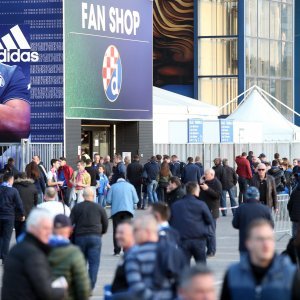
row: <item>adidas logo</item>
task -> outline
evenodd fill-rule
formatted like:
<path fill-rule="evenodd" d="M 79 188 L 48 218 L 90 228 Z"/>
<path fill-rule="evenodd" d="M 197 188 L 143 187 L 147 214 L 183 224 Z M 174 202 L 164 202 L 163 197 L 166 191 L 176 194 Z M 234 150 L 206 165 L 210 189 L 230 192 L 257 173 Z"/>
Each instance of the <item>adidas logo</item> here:
<path fill-rule="evenodd" d="M 39 60 L 39 56 L 38 52 L 31 51 L 31 48 L 23 33 L 18 24 L 10 29 L 10 33 L 7 34 L 0 39 L 0 62 L 5 63 L 14 62 L 12 63 L 23 62 L 36 62 Z"/>

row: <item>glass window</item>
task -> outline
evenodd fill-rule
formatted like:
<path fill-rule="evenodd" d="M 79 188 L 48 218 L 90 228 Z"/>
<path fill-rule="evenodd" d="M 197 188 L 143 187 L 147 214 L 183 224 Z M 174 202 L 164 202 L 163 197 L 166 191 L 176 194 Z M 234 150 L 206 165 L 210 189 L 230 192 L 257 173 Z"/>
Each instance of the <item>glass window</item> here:
<path fill-rule="evenodd" d="M 293 75 L 293 44 L 291 43 L 286 42 L 282 42 L 282 63 L 281 76 L 284 77 L 292 77 Z"/>
<path fill-rule="evenodd" d="M 292 41 L 293 39 L 293 10 L 292 5 L 283 4 L 282 6 L 281 13 L 281 17 L 282 35 L 282 40 L 287 41 Z"/>
<path fill-rule="evenodd" d="M 270 41 L 270 75 L 274 77 L 280 77 L 281 75 L 281 42 L 277 41 Z"/>
<path fill-rule="evenodd" d="M 257 80 L 256 78 L 248 77 L 247 77 L 246 82 L 246 89 L 248 89 L 253 86 L 256 85 L 257 85 Z"/>
<path fill-rule="evenodd" d="M 216 75 L 237 75 L 238 71 L 237 69 L 238 63 L 237 52 L 238 54 L 237 47 L 237 39 L 218 39 L 216 45 L 217 46 L 216 51 L 217 49 L 216 56 L 217 60 L 216 65 Z"/>
<path fill-rule="evenodd" d="M 262 79 L 258 78 L 257 83 L 257 85 L 267 92 L 269 93 L 270 89 L 270 86 L 269 79 Z"/>
<path fill-rule="evenodd" d="M 280 100 L 286 104 L 286 105 L 292 109 L 294 109 L 293 100 L 293 84 L 292 80 L 282 80 L 281 83 L 281 98 L 278 100 Z M 282 106 L 280 110 L 285 117 L 291 121 L 293 121 L 293 113 L 286 108 Z"/>
<path fill-rule="evenodd" d="M 269 47 L 269 40 L 258 39 L 258 76 L 269 76 L 269 67 L 270 63 L 269 58 L 270 58 Z"/>
<path fill-rule="evenodd" d="M 203 101 L 207 102 L 220 107 L 236 97 L 238 92 L 238 78 L 225 78 L 199 78 L 198 84 L 199 90 L 199 99 Z M 230 106 L 225 108 L 222 114 L 230 114 L 235 107 L 234 103 Z"/>
<path fill-rule="evenodd" d="M 255 38 L 246 38 L 246 74 L 249 75 L 257 76 L 257 39 Z"/>
<path fill-rule="evenodd" d="M 270 2 L 270 38 L 272 39 L 281 40 L 281 4 L 277 2 Z"/>
<path fill-rule="evenodd" d="M 238 73 L 237 42 L 237 38 L 232 39 L 228 38 L 229 39 L 219 38 L 214 39 L 206 38 L 200 38 L 198 43 L 199 49 L 199 56 L 198 75 L 200 76 L 227 75 L 237 75 Z"/>
<path fill-rule="evenodd" d="M 246 20 L 246 35 L 249 36 L 257 36 L 257 0 L 246 0 L 245 10 Z"/>
<path fill-rule="evenodd" d="M 258 0 L 258 36 L 264 38 L 269 38 L 269 10 L 270 12 L 269 5 L 269 1 L 267 0 Z"/>
<path fill-rule="evenodd" d="M 216 5 L 213 1 L 203 0 L 199 0 L 198 5 L 198 36 L 212 36 L 216 35 Z"/>
<path fill-rule="evenodd" d="M 238 6 L 237 1 L 217 1 L 216 8 L 216 35 L 228 36 L 229 35 L 236 35 L 238 34 L 237 30 Z"/>

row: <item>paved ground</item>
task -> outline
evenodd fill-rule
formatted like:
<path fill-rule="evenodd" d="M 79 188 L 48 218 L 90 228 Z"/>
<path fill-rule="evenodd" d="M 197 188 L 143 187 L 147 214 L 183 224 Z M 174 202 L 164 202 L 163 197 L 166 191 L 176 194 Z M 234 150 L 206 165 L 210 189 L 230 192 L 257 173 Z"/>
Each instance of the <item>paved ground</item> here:
<path fill-rule="evenodd" d="M 230 264 L 239 260 L 238 243 L 238 231 L 233 229 L 231 225 L 232 216 L 231 211 L 227 217 L 220 217 L 217 224 L 217 252 L 216 257 L 208 260 L 208 266 L 215 272 L 217 289 L 220 290 L 224 273 Z M 101 261 L 101 265 L 98 277 L 98 281 L 91 300 L 98 300 L 102 299 L 104 285 L 110 283 L 114 275 L 115 268 L 118 263 L 119 259 L 113 256 L 112 233 L 112 225 L 110 221 L 109 231 L 103 238 Z M 281 252 L 285 247 L 288 241 L 289 237 L 283 237 L 277 244 L 278 251 Z M 137 211 L 137 214 L 142 214 L 144 211 Z M 0 268 L 0 275 L 2 275 L 2 265 Z M 107 211 L 109 215 L 111 213 Z"/>

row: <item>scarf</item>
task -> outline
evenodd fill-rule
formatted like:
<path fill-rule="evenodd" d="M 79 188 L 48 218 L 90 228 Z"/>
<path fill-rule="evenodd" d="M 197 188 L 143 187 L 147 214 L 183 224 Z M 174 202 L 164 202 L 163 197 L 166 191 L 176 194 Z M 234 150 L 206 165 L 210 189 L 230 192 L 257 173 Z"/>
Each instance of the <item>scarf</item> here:
<path fill-rule="evenodd" d="M 75 180 L 76 184 L 79 183 L 83 184 L 83 180 L 84 178 L 83 176 L 86 172 L 86 170 L 82 170 L 84 171 L 78 171 L 76 175 Z M 76 190 L 81 190 L 84 188 L 82 187 L 76 186 Z"/>

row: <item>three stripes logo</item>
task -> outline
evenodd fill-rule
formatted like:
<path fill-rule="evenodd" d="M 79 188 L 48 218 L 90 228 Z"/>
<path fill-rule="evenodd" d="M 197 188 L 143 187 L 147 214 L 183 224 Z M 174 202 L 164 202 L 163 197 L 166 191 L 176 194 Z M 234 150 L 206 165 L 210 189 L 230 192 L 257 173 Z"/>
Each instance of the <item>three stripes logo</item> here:
<path fill-rule="evenodd" d="M 5 63 L 32 62 L 36 62 L 39 60 L 39 56 L 38 52 L 31 51 L 31 48 L 19 25 L 15 25 L 14 27 L 10 28 L 10 32 L 6 34 L 0 38 L 0 62 Z"/>

